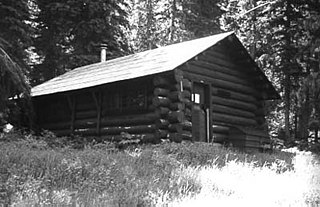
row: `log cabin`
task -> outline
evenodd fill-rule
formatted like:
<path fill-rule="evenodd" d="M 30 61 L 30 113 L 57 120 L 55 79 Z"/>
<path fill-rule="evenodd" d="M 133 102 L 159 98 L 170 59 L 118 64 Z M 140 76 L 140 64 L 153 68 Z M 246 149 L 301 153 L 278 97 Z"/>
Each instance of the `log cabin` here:
<path fill-rule="evenodd" d="M 75 135 L 84 136 L 93 136 L 102 140 L 118 141 L 130 137 L 145 142 L 157 143 L 164 139 L 169 139 L 176 142 L 187 140 L 204 142 L 229 143 L 236 147 L 248 149 L 261 149 L 270 143 L 265 118 L 264 101 L 280 98 L 278 93 L 262 71 L 250 56 L 240 41 L 233 32 L 228 32 L 175 44 L 106 61 L 102 55 L 101 62 L 77 68 L 32 88 L 32 100 L 35 108 L 37 125 L 43 129 L 51 130 L 59 136 Z"/>

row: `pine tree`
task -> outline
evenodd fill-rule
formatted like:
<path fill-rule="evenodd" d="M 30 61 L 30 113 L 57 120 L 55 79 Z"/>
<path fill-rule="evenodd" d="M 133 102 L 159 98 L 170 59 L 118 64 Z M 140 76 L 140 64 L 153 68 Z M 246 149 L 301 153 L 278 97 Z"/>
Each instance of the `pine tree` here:
<path fill-rule="evenodd" d="M 218 1 L 182 0 L 179 1 L 175 0 L 149 0 L 145 1 L 139 0 L 131 0 L 130 21 L 132 34 L 130 39 L 135 51 L 141 51 L 152 48 L 201 37 L 217 33 L 220 31 L 218 18 L 220 14 L 220 10 L 217 5 Z"/>
<path fill-rule="evenodd" d="M 264 69 L 283 97 L 283 101 L 278 104 L 272 104 L 273 110 L 270 114 L 269 119 L 275 128 L 281 128 L 285 129 L 287 141 L 291 142 L 294 135 L 302 138 L 308 137 L 308 124 L 311 116 L 312 108 L 310 91 L 312 87 L 304 84 L 310 81 L 310 71 L 316 64 L 311 64 L 313 59 L 318 63 L 318 59 L 315 54 L 319 47 L 319 17 L 319 3 L 316 1 L 299 1 L 283 0 L 273 1 L 265 0 L 261 1 L 245 0 L 239 1 L 225 1 L 220 4 L 221 8 L 225 11 L 221 19 L 222 25 L 227 30 L 235 30 L 262 69 Z M 309 81 L 303 81 L 305 76 L 309 77 Z"/>
<path fill-rule="evenodd" d="M 125 54 L 129 51 L 128 44 L 125 37 L 125 32 L 128 26 L 126 13 L 124 8 L 127 6 L 124 1 L 91 0 L 37 0 L 38 11 L 37 18 L 36 17 L 38 34 L 36 38 L 36 42 L 35 47 L 37 52 L 41 58 L 40 64 L 35 67 L 34 74 L 34 79 L 42 82 L 61 74 L 76 67 L 93 63 L 99 61 L 100 47 L 101 44 L 107 44 L 108 58 L 113 58 Z"/>
<path fill-rule="evenodd" d="M 30 24 L 29 1 L 27 0 L 18 0 L 14 1 L 0 0 L 0 73 L 0 129 L 2 124 L 6 123 L 10 111 L 8 107 L 9 102 L 9 98 L 16 97 L 23 97 L 28 98 L 30 92 L 26 77 L 27 70 L 29 69 L 28 64 L 28 56 L 27 49 L 31 46 L 32 40 L 31 42 L 32 29 Z"/>
<path fill-rule="evenodd" d="M 28 59 L 28 54 L 26 50 L 30 47 L 32 43 L 31 38 L 32 32 L 32 28 L 30 24 L 30 15 L 29 11 L 28 0 L 18 0 L 12 1 L 4 0 L 0 0 L 0 47 L 8 53 L 13 60 L 20 65 L 23 69 L 27 69 L 28 67 L 27 63 Z"/>

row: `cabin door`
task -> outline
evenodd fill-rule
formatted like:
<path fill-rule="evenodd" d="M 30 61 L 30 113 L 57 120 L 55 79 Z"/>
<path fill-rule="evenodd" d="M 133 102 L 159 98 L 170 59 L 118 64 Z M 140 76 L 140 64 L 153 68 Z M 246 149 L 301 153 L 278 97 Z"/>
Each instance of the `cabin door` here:
<path fill-rule="evenodd" d="M 192 102 L 193 100 L 192 117 L 192 133 L 194 141 L 209 142 L 210 133 L 209 126 L 209 122 L 210 113 L 209 106 L 209 86 L 205 84 L 196 82 L 194 82 L 193 85 Z"/>

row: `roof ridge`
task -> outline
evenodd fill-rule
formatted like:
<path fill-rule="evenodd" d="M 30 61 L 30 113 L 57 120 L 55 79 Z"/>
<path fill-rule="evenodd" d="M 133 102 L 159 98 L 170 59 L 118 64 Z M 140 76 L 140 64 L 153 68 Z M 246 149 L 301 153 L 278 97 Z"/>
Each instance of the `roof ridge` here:
<path fill-rule="evenodd" d="M 131 79 L 172 70 L 187 61 L 234 33 L 235 32 L 226 32 L 209 36 L 177 43 L 161 47 L 116 58 L 102 62 L 95 63 L 75 68 L 72 70 L 32 88 L 32 96 L 38 96 L 87 88 L 113 82 L 123 80 Z M 77 82 L 80 80 L 85 80 L 85 78 L 92 81 Z M 96 81 L 93 80 L 95 76 L 99 76 Z"/>

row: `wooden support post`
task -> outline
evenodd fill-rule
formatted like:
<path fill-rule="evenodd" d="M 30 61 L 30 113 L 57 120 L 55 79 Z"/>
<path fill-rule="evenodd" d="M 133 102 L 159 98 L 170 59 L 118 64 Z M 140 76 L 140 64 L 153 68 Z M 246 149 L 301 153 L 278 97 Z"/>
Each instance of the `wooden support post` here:
<path fill-rule="evenodd" d="M 207 88 L 208 90 L 207 95 L 208 95 L 207 99 L 208 103 L 207 102 L 208 106 L 207 115 L 208 120 L 207 121 L 208 127 L 207 131 L 208 135 L 208 142 L 210 142 L 210 137 L 212 139 L 212 135 L 213 131 L 212 127 L 213 119 L 212 121 L 213 117 L 212 112 L 213 107 L 212 98 L 212 85 L 210 84 L 208 84 L 208 88 Z M 214 140 L 211 141 L 212 142 Z"/>
<path fill-rule="evenodd" d="M 67 97 L 68 103 L 71 113 L 70 131 L 70 133 L 72 136 L 74 132 L 74 128 L 75 118 L 76 112 L 75 108 L 76 104 L 76 100 L 74 96 L 71 96 L 71 98 L 69 94 Z"/>
<path fill-rule="evenodd" d="M 100 136 L 101 116 L 102 106 L 101 102 L 102 98 L 100 90 L 97 95 L 95 92 L 93 92 L 91 93 L 94 100 L 97 112 L 96 130 L 96 134 L 99 136 Z"/>

